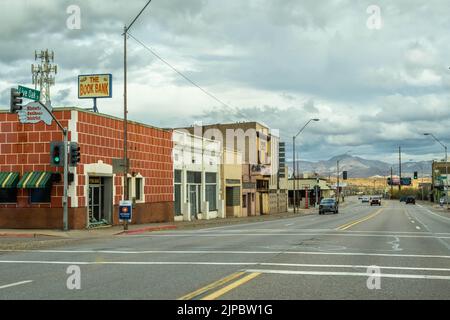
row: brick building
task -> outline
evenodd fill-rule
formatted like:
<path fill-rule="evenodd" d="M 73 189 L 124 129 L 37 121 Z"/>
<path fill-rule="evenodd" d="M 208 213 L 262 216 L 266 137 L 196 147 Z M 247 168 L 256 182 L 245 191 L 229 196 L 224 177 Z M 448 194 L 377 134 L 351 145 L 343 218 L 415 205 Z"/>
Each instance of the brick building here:
<path fill-rule="evenodd" d="M 49 127 L 42 122 L 36 124 L 19 124 L 17 115 L 0 111 L 0 228 L 62 228 L 63 169 L 50 167 L 50 141 L 62 141 L 64 137 L 54 121 Z M 123 174 L 115 174 L 112 167 L 113 158 L 123 158 L 123 120 L 102 114 L 94 113 L 76 108 L 53 109 L 55 115 L 64 127 L 69 127 L 69 141 L 78 142 L 81 149 L 81 161 L 76 168 L 69 168 L 74 178 L 68 189 L 69 201 L 69 229 L 81 229 L 101 224 L 118 225 L 117 205 L 123 198 Z M 134 200 L 133 223 L 144 223 L 173 221 L 173 189 L 172 132 L 146 125 L 130 121 L 128 125 L 128 156 L 130 160 L 130 168 L 128 177 L 130 196 Z"/>

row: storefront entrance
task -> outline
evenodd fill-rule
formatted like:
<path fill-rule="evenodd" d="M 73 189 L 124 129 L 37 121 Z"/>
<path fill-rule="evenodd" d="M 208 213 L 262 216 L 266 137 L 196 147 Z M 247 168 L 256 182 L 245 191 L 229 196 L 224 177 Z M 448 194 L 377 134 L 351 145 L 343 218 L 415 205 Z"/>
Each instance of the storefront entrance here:
<path fill-rule="evenodd" d="M 200 209 L 201 199 L 201 185 L 197 185 L 189 184 L 188 187 L 188 193 L 189 191 L 188 197 L 190 205 L 190 208 L 191 216 L 197 218 L 198 213 L 200 212 L 199 207 Z"/>
<path fill-rule="evenodd" d="M 112 195 L 112 178 L 104 177 L 89 177 L 88 200 L 89 227 L 92 227 L 111 224 Z"/>

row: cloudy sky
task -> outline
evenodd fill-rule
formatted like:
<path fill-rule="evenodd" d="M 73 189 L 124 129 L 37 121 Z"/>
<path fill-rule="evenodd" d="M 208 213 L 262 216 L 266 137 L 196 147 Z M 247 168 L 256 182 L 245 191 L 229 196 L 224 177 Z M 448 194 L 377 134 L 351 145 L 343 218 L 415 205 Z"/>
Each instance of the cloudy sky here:
<path fill-rule="evenodd" d="M 404 159 L 425 160 L 443 158 L 442 148 L 421 133 L 430 131 L 446 143 L 450 143 L 450 5 L 446 0 L 369 0 L 226 0 L 154 0 L 129 32 L 152 50 L 225 104 L 219 103 L 182 78 L 134 40 L 129 38 L 129 106 L 131 119 L 163 127 L 187 126 L 197 122 L 209 123 L 257 120 L 279 130 L 290 151 L 292 136 L 311 118 L 320 118 L 322 122 L 312 124 L 298 139 L 301 160 L 327 159 L 346 152 L 367 158 L 395 162 L 398 145 L 404 146 Z M 52 96 L 53 105 L 91 107 L 89 100 L 79 100 L 77 96 L 77 74 L 112 73 L 114 80 L 113 98 L 98 101 L 100 112 L 123 117 L 123 25 L 129 23 L 148 0 L 0 0 L 0 105 L 7 107 L 9 100 L 9 88 L 18 84 L 31 86 L 30 66 L 34 61 L 34 50 L 53 49 L 59 70 Z M 74 17 L 67 9 L 74 5 L 80 9 L 80 29 L 68 28 Z M 373 4 L 381 10 L 381 20 L 377 20 Z"/>

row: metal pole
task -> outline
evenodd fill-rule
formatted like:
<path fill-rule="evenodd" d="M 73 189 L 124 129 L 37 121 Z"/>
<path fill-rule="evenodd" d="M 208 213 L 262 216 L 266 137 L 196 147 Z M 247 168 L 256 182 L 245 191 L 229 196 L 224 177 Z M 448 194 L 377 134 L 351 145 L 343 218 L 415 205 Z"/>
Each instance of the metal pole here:
<path fill-rule="evenodd" d="M 401 162 L 401 148 L 399 145 L 399 176 L 400 182 L 399 187 L 399 191 L 401 191 L 401 187 L 402 177 L 401 173 L 402 175 L 401 169 L 402 171 Z M 400 197 L 400 194 L 399 195 Z"/>
<path fill-rule="evenodd" d="M 390 199 L 392 199 L 393 193 L 393 167 L 391 167 L 391 181 L 390 179 L 391 183 L 391 190 Z"/>
<path fill-rule="evenodd" d="M 339 204 L 340 189 L 339 176 L 339 159 L 337 162 L 337 181 L 336 190 L 337 198 L 336 202 Z"/>
<path fill-rule="evenodd" d="M 294 213 L 296 213 L 296 168 L 295 145 L 295 135 L 293 138 L 293 197 Z"/>
<path fill-rule="evenodd" d="M 64 139 L 64 185 L 63 206 L 63 227 L 64 231 L 68 231 L 69 230 L 68 221 L 68 131 L 65 127 L 63 131 Z"/>
<path fill-rule="evenodd" d="M 124 201 L 129 200 L 128 172 L 128 168 L 127 141 L 127 112 L 128 114 L 127 107 L 127 32 L 128 30 L 126 26 L 124 28 L 124 85 L 124 125 L 123 123 L 124 129 L 124 146 L 123 144 L 124 150 Z M 128 230 L 128 221 L 124 219 L 124 230 Z"/>

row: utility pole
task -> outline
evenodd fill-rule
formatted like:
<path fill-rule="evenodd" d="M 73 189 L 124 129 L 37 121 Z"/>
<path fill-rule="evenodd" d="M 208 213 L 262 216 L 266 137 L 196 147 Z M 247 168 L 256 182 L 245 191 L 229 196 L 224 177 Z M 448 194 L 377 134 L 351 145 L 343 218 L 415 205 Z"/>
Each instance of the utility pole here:
<path fill-rule="evenodd" d="M 128 176 L 129 166 L 127 144 L 127 136 L 128 131 L 127 126 L 128 119 L 127 100 L 127 35 L 129 30 L 151 2 L 150 0 L 147 3 L 139 13 L 130 24 L 128 27 L 125 24 L 123 33 L 124 39 L 124 126 L 123 124 L 124 132 L 124 146 L 123 144 L 124 152 L 124 199 L 125 201 L 129 200 L 129 195 Z M 128 230 L 128 221 L 124 220 L 124 230 Z"/>
<path fill-rule="evenodd" d="M 393 192 L 393 167 L 391 167 L 391 172 L 390 174 L 391 178 L 390 183 L 391 181 L 391 192 L 390 197 L 392 200 Z"/>
<path fill-rule="evenodd" d="M 401 146 L 399 146 L 399 177 L 400 181 L 399 186 L 399 191 L 401 191 L 402 181 L 402 171 L 401 154 Z"/>
<path fill-rule="evenodd" d="M 336 189 L 337 191 L 336 190 L 337 199 L 336 201 L 339 205 L 339 198 L 341 190 L 340 191 L 339 175 L 339 159 L 337 162 L 337 182 Z"/>

